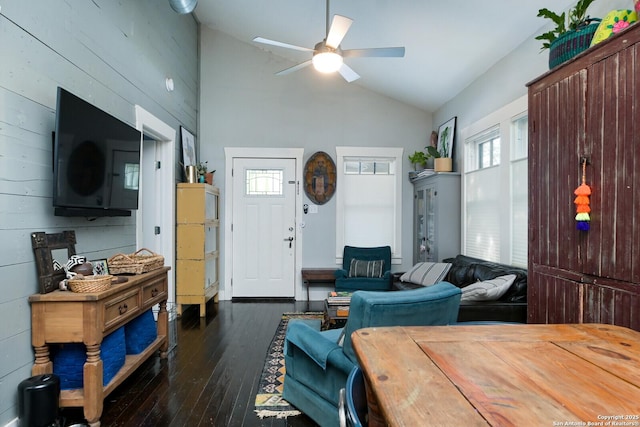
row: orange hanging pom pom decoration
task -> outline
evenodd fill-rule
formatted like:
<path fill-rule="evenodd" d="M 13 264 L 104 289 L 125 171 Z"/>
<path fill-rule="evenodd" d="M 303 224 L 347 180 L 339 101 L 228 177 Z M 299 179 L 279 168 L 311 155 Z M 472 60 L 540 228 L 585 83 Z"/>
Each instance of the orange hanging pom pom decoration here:
<path fill-rule="evenodd" d="M 574 203 L 577 205 L 586 204 L 587 206 L 590 202 L 589 201 L 589 197 L 587 196 L 578 196 L 574 199 Z"/>
<path fill-rule="evenodd" d="M 576 204 L 576 211 L 577 229 L 583 231 L 588 231 L 590 227 L 590 218 L 589 213 L 591 212 L 589 196 L 591 195 L 591 189 L 586 183 L 586 165 L 587 161 L 583 157 L 582 162 L 582 184 L 573 192 L 576 196 L 573 203 Z"/>
<path fill-rule="evenodd" d="M 591 190 L 589 186 L 583 183 L 574 191 L 574 194 L 578 196 L 587 196 L 591 195 Z"/>
<path fill-rule="evenodd" d="M 576 212 L 579 213 L 590 213 L 591 211 L 591 209 L 589 205 L 585 205 L 581 204 L 576 206 Z"/>

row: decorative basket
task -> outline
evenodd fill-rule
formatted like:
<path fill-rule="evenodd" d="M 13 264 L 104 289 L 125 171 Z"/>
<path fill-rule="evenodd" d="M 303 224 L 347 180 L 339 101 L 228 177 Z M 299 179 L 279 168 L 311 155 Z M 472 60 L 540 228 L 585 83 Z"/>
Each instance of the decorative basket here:
<path fill-rule="evenodd" d="M 53 364 L 53 373 L 57 375 L 60 379 L 60 386 L 61 390 L 79 389 L 83 388 L 84 384 L 83 371 L 87 356 L 86 346 L 82 343 L 65 343 L 58 346 L 53 345 L 51 357 Z M 126 359 L 125 332 L 125 327 L 123 326 L 105 336 L 100 345 L 100 357 L 103 367 L 103 385 L 106 386 L 124 365 Z"/>
<path fill-rule="evenodd" d="M 567 61 L 590 47 L 591 41 L 599 25 L 599 19 L 593 22 L 576 30 L 568 31 L 561 35 L 551 43 L 549 50 L 549 69 L 552 69 L 561 64 Z"/>
<path fill-rule="evenodd" d="M 103 291 L 107 289 L 111 286 L 113 277 L 112 275 L 93 275 L 89 276 L 86 276 L 82 279 L 68 279 L 68 285 L 69 289 L 74 292 L 81 293 L 99 292 Z"/>
<path fill-rule="evenodd" d="M 127 255 L 123 254 L 117 254 L 108 259 L 108 264 L 109 272 L 113 274 L 141 274 L 163 267 L 164 263 L 164 257 L 145 248 L 141 248 L 141 249 L 132 254 Z M 148 252 L 148 254 L 140 254 L 144 251 Z"/>

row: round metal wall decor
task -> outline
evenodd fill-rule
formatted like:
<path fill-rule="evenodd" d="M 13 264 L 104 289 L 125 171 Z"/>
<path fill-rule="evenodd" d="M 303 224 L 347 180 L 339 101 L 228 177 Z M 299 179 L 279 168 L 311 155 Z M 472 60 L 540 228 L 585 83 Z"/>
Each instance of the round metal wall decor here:
<path fill-rule="evenodd" d="M 313 203 L 320 205 L 324 204 L 330 200 L 335 192 L 336 186 L 336 167 L 334 162 L 327 153 L 320 151 L 312 155 L 305 164 L 304 175 L 304 189 L 307 196 Z"/>

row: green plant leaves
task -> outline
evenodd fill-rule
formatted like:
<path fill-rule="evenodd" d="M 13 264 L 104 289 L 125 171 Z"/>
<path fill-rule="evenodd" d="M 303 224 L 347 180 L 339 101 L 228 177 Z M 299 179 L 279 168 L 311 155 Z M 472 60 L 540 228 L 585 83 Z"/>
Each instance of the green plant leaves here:
<path fill-rule="evenodd" d="M 549 48 L 552 42 L 561 35 L 569 31 L 575 30 L 584 25 L 589 18 L 586 14 L 587 8 L 596 0 L 578 0 L 577 4 L 569 11 L 568 18 L 566 12 L 558 14 L 546 8 L 539 9 L 537 16 L 551 20 L 557 27 L 549 31 L 535 37 L 535 39 L 543 41 L 542 50 Z"/>

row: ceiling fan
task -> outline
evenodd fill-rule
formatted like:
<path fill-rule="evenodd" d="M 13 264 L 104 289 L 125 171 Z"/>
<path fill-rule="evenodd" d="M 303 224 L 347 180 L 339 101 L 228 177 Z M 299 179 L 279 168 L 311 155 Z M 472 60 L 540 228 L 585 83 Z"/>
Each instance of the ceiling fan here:
<path fill-rule="evenodd" d="M 314 49 L 294 45 L 260 37 L 255 37 L 252 41 L 265 44 L 313 53 L 312 59 L 306 61 L 276 73 L 276 75 L 285 75 L 311 65 L 319 72 L 328 73 L 338 71 L 347 82 L 354 81 L 361 77 L 343 62 L 343 58 L 358 57 L 404 57 L 405 47 L 366 48 L 342 50 L 340 44 L 353 22 L 352 19 L 339 15 L 335 15 L 329 27 L 329 0 L 326 1 L 326 38 L 315 45 Z"/>

